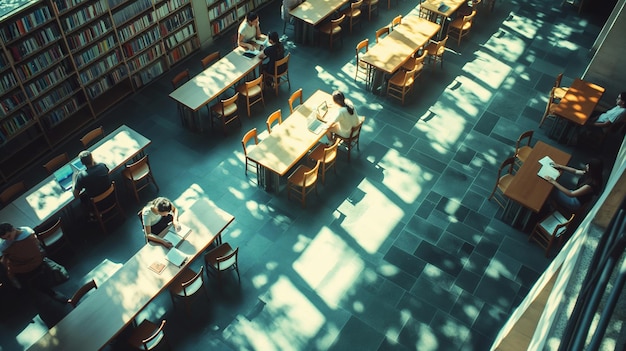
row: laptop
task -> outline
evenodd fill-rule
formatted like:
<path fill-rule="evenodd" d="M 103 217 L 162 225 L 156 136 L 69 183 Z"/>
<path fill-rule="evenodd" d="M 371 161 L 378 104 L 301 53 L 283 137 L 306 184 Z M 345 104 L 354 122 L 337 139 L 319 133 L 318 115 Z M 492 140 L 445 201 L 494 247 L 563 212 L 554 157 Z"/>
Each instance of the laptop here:
<path fill-rule="evenodd" d="M 70 165 L 66 164 L 58 170 L 53 173 L 55 179 L 61 187 L 66 191 L 72 189 L 73 185 L 73 177 L 74 171 Z"/>
<path fill-rule="evenodd" d="M 76 159 L 72 161 L 71 162 L 70 164 L 74 171 L 79 172 L 85 170 L 86 170 L 86 166 L 79 160 L 81 159 Z"/>
<path fill-rule="evenodd" d="M 326 101 L 323 101 L 316 109 L 316 110 L 311 113 L 308 118 L 308 129 L 315 134 L 319 135 L 326 127 L 326 123 L 322 121 L 328 111 L 328 107 Z"/>

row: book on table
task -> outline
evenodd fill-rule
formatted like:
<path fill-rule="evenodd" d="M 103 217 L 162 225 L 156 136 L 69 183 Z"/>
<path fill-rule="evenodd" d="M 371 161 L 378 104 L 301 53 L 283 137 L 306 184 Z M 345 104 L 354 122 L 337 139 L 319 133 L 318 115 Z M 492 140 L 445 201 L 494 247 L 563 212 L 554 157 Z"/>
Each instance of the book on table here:
<path fill-rule="evenodd" d="M 541 165 L 541 167 L 539 171 L 538 170 L 538 175 L 543 178 L 549 177 L 553 179 L 557 179 L 560 175 L 560 172 L 555 168 L 554 167 L 555 162 L 548 156 L 546 156 L 542 158 L 542 159 L 538 161 Z"/>
<path fill-rule="evenodd" d="M 168 241 L 172 243 L 173 247 L 177 247 L 186 237 L 190 233 L 191 229 L 189 227 L 179 224 L 180 229 L 177 231 L 173 225 L 170 225 L 168 231 L 164 234 L 163 239 Z"/>
<path fill-rule="evenodd" d="M 174 247 L 172 247 L 168 252 L 166 256 L 167 260 L 171 263 L 179 267 L 183 265 L 186 261 L 188 257 L 188 256 L 181 252 L 181 251 Z"/>

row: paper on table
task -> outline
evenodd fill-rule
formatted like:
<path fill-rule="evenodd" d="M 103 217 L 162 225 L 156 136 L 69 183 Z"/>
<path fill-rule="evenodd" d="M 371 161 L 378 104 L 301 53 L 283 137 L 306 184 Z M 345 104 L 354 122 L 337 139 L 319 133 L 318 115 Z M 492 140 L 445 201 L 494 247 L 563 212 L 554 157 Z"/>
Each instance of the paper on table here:
<path fill-rule="evenodd" d="M 542 166 L 550 166 L 552 167 L 555 162 L 548 156 L 544 156 L 543 158 L 538 161 Z"/>
<path fill-rule="evenodd" d="M 170 226 L 169 231 L 178 235 L 184 239 L 185 239 L 190 232 L 191 232 L 191 228 L 183 224 L 179 224 L 180 229 L 178 230 L 175 229 L 174 226 Z"/>
<path fill-rule="evenodd" d="M 187 256 L 181 252 L 181 251 L 174 247 L 172 248 L 171 248 L 166 256 L 167 260 L 171 263 L 175 265 L 180 267 L 187 260 Z"/>
<path fill-rule="evenodd" d="M 170 230 L 167 231 L 162 239 L 169 241 L 173 246 L 174 247 L 178 246 L 183 240 L 183 238 L 174 231 Z"/>
<path fill-rule="evenodd" d="M 548 165 L 543 165 L 545 166 L 542 166 L 538 173 L 539 176 L 545 179 L 547 178 L 545 177 L 551 177 L 552 179 L 556 179 L 559 177 L 560 173 L 558 170 L 553 167 Z"/>

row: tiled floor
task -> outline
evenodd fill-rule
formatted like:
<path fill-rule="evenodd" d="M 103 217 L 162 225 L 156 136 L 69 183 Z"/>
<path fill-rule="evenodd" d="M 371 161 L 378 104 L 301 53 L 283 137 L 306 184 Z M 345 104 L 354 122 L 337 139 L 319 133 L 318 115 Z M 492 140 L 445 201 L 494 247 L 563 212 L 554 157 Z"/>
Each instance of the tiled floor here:
<path fill-rule="evenodd" d="M 340 89 L 353 99 L 359 113 L 367 118 L 362 132 L 360 149 L 349 164 L 341 153 L 336 174 L 329 174 L 317 197 L 313 196 L 304 210 L 284 193 L 268 193 L 256 187 L 254 176 L 244 177 L 240 137 L 253 126 L 265 131 L 265 117 L 278 108 L 288 112 L 288 90 L 282 87 L 279 98 L 267 91 L 265 108 L 255 107 L 252 118 L 243 117 L 243 127 L 224 138 L 220 132 L 192 133 L 180 127 L 174 103 L 166 96 L 171 90 L 170 79 L 185 66 L 194 74 L 200 72 L 199 58 L 219 47 L 224 54 L 230 45 L 225 40 L 201 52 L 112 111 L 102 122 L 108 132 L 123 122 L 154 141 L 148 151 L 162 194 L 175 200 L 192 185 L 236 217 L 223 239 L 240 248 L 241 288 L 220 291 L 211 283 L 211 301 L 199 301 L 190 316 L 172 306 L 166 292 L 157 298 L 141 316 L 168 319 L 167 334 L 175 350 L 487 350 L 498 331 L 549 262 L 538 247 L 527 242 L 527 235 L 500 221 L 497 205 L 486 200 L 493 185 L 498 163 L 513 153 L 515 141 L 522 130 L 535 129 L 535 139 L 553 143 L 537 125 L 545 105 L 545 96 L 558 72 L 565 72 L 564 85 L 581 75 L 588 59 L 587 52 L 600 29 L 604 13 L 577 15 L 572 9 L 559 7 L 560 1 L 498 1 L 494 13 L 480 12 L 470 35 L 459 47 L 450 42 L 443 69 L 428 66 L 407 104 L 368 93 L 353 79 L 354 47 L 363 36 L 374 40 L 374 31 L 399 14 L 408 14 L 415 2 L 402 1 L 390 10 L 381 9 L 379 17 L 344 37 L 342 48 L 336 51 L 286 42 L 292 57 L 290 65 L 291 92 L 302 86 L 306 97 L 317 89 Z M 109 235 L 102 236 L 96 227 L 78 223 L 69 228 L 75 243 L 75 255 L 59 260 L 68 267 L 73 278 L 59 289 L 69 295 L 88 273 L 104 262 L 123 263 L 144 244 L 140 226 L 134 215 L 141 206 L 123 189 L 122 196 L 128 218 Z M 40 335 L 41 322 L 31 301 L 20 293 L 4 290 L 0 350 L 21 350 Z M 263 31 L 283 30 L 278 14 L 278 0 L 260 13 Z M 572 165 L 580 165 L 591 153 L 559 145 L 574 154 Z M 142 202 L 157 196 L 152 189 L 142 193 Z M 78 152 L 78 141 L 67 146 L 69 152 Z M 124 342 L 115 342 L 113 349 L 124 349 Z M 603 153 L 610 160 L 612 151 Z"/>

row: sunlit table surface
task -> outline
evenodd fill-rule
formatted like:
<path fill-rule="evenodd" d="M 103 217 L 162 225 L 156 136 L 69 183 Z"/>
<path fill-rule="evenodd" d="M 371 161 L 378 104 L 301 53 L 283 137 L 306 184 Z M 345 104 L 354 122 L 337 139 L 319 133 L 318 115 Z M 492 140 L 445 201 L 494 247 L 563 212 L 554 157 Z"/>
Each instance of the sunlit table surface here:
<path fill-rule="evenodd" d="M 60 211 L 74 200 L 72 190 L 65 191 L 58 183 L 52 174 L 15 200 L 0 212 L 0 220 L 10 222 L 17 226 L 29 226 L 33 227 L 39 225 Z M 88 149 L 93 153 L 94 161 L 106 164 L 111 173 L 117 170 L 143 151 L 150 145 L 151 141 L 128 126 L 122 125 Z"/>
<path fill-rule="evenodd" d="M 601 98 L 605 90 L 604 88 L 595 84 L 577 78 L 568 89 L 565 95 L 555 107 L 554 114 L 579 125 L 584 125 L 591 115 Z"/>
<path fill-rule="evenodd" d="M 301 20 L 306 23 L 313 26 L 317 25 L 349 1 L 347 0 L 306 0 L 295 8 L 289 11 L 292 16 Z"/>
<path fill-rule="evenodd" d="M 160 245 L 146 244 L 114 274 L 95 290 L 90 293 L 69 314 L 32 346 L 27 350 L 98 350 L 107 344 L 132 322 L 137 314 L 173 281 L 182 270 L 208 247 L 235 218 L 221 209 L 204 197 L 195 202 L 180 215 L 179 221 L 192 229 L 181 244 L 177 248 L 189 257 L 182 267 L 175 266 L 166 260 L 167 249 Z M 166 265 L 161 273 L 155 272 L 148 267 L 156 261 Z M 130 235 L 144 235 L 139 233 L 126 233 Z"/>
<path fill-rule="evenodd" d="M 258 56 L 250 58 L 243 55 L 244 51 L 242 48 L 236 48 L 228 54 L 182 85 L 169 94 L 171 98 L 193 111 L 197 111 L 219 96 L 225 91 L 243 78 L 261 64 L 262 60 Z"/>
<path fill-rule="evenodd" d="M 463 4 L 467 2 L 467 0 L 426 0 L 420 4 L 421 7 L 437 15 L 441 16 L 445 18 L 449 17 Z M 440 7 L 444 3 L 447 7 L 446 11 L 441 11 Z"/>

